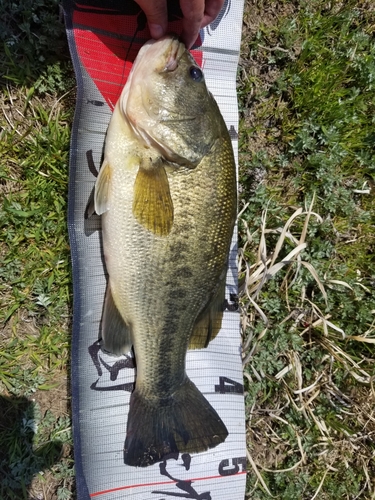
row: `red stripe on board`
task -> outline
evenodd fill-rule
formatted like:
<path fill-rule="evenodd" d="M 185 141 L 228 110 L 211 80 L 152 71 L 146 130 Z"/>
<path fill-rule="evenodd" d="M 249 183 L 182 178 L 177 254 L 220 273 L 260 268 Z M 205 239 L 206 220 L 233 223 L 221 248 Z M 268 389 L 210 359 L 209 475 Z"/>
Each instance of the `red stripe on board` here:
<path fill-rule="evenodd" d="M 158 482 L 141 484 L 137 484 L 133 485 L 114 488 L 93 493 L 90 494 L 90 497 L 94 497 L 109 493 L 112 493 L 118 491 L 135 488 L 142 487 L 156 486 L 168 484 L 174 484 L 180 481 L 164 481 L 162 482 Z M 237 473 L 230 476 L 224 476 L 220 475 L 204 477 L 200 478 L 189 479 L 185 480 L 193 482 L 212 479 L 225 478 L 246 474 L 246 471 L 242 471 Z"/>

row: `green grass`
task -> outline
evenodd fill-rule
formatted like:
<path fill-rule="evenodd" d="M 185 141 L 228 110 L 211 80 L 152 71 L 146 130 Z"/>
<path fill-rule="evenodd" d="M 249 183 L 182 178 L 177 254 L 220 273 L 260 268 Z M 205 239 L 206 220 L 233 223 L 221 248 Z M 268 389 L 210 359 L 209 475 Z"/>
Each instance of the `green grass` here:
<path fill-rule="evenodd" d="M 70 128 L 74 107 L 74 81 L 66 47 L 63 24 L 59 20 L 58 2 L 26 1 L 19 3 L 3 2 L 0 7 L 0 37 L 3 49 L 0 53 L 1 70 L 0 119 L 0 253 L 1 257 L 0 278 L 0 404 L 2 416 L 0 422 L 0 497 L 6 500 L 34 498 L 69 499 L 73 494 L 73 465 L 67 381 L 69 361 L 69 330 L 71 322 L 71 289 L 70 260 L 66 221 Z"/>
<path fill-rule="evenodd" d="M 23 0 L 19 2 L 13 2 L 9 0 L 4 0 L 0 5 L 0 41 L 3 48 L 0 52 L 1 80 L 21 85 L 35 81 L 43 74 L 51 74 L 51 66 L 56 64 L 61 71 L 68 58 L 66 39 L 64 35 L 64 25 L 59 18 L 62 14 L 59 0 Z"/>
<path fill-rule="evenodd" d="M 3 93 L 3 100 L 17 99 L 17 103 L 22 106 L 22 118 L 9 110 L 2 134 L 0 148 L 0 175 L 4 197 L 0 213 L 2 264 L 0 273 L 2 297 L 0 321 L 8 325 L 9 333 L 8 343 L 5 347 L 8 371 L 8 375 L 1 380 L 9 389 L 12 383 L 9 373 L 11 367 L 17 373 L 29 365 L 34 369 L 57 369 L 66 361 L 67 341 L 63 342 L 58 334 L 63 320 L 66 324 L 70 321 L 68 307 L 70 298 L 69 249 L 67 238 L 66 218 L 69 135 L 68 122 L 71 118 L 71 112 L 58 107 L 47 113 L 38 97 L 25 96 L 22 90 L 10 96 Z M 17 331 L 25 322 L 31 324 L 28 333 L 20 338 Z M 48 360 L 42 355 L 38 351 L 48 352 Z M 28 361 L 19 356 L 22 351 L 27 357 Z M 34 349 L 28 352 L 27 346 Z M 21 342 L 23 349 L 19 350 Z"/>
<path fill-rule="evenodd" d="M 0 321 L 2 325 L 2 336 L 0 346 L 0 389 L 9 399 L 1 399 L 2 408 L 11 415 L 15 412 L 18 419 L 4 421 L 11 425 L 11 433 L 6 427 L 0 435 L 1 449 L 9 452 L 0 459 L 0 470 L 4 476 L 0 489 L 0 498 L 27 498 L 27 491 L 33 479 L 37 493 L 43 491 L 45 478 L 44 469 L 50 470 L 47 492 L 53 484 L 58 498 L 71 498 L 72 470 L 71 451 L 64 455 L 62 449 L 71 449 L 70 434 L 62 432 L 58 441 L 55 437 L 62 427 L 69 426 L 68 406 L 59 410 L 55 416 L 50 413 L 50 396 L 58 387 L 61 377 L 66 377 L 69 360 L 69 326 L 71 322 L 70 304 L 71 299 L 70 260 L 66 221 L 69 139 L 72 111 L 64 108 L 64 99 L 58 102 L 55 94 L 38 96 L 32 88 L 9 88 L 2 93 L 3 112 L 0 151 L 0 185 L 3 201 L 0 211 L 0 247 L 2 262 L 0 273 Z M 23 427 L 25 419 L 37 422 L 33 432 Z M 20 400 L 26 405 L 24 412 L 16 411 Z M 26 404 L 26 398 L 34 397 L 38 402 Z M 68 400 L 65 392 L 63 399 Z"/>
<path fill-rule="evenodd" d="M 374 438 L 375 248 L 375 127 L 375 12 L 372 2 L 272 1 L 252 0 L 246 4 L 238 86 L 240 113 L 240 270 L 249 469 L 246 498 L 261 500 L 272 497 L 282 500 L 375 498 Z M 0 383 L 2 418 L 0 422 L 0 472 L 5 478 L 0 487 L 0 497 L 9 500 L 32 497 L 67 499 L 74 497 L 72 446 L 67 386 L 71 308 L 71 279 L 66 220 L 69 138 L 74 103 L 73 80 L 57 2 L 23 0 L 20 4 L 5 2 L 0 7 L 1 68 L 0 131 L 0 253 L 2 264 L 0 271 Z"/>
<path fill-rule="evenodd" d="M 71 435 L 70 420 L 68 416 L 56 416 L 49 409 L 42 415 L 40 405 L 25 398 L 1 398 L 3 416 L 0 427 L 0 436 L 2 447 L 0 454 L 0 461 L 2 476 L 0 488 L 1 498 L 10 500 L 24 498 L 30 498 L 27 493 L 44 494 L 44 498 L 51 498 L 52 491 L 57 494 L 55 498 L 61 500 L 71 498 L 71 489 L 73 478 L 72 458 L 67 455 L 68 449 L 71 445 Z M 30 483 L 34 480 L 34 485 L 39 481 L 39 487 L 30 487 Z M 55 491 L 51 490 L 51 485 L 55 486 Z"/>
<path fill-rule="evenodd" d="M 374 420 L 372 416 L 375 394 L 373 389 L 375 328 L 375 207 L 373 194 L 375 177 L 374 134 L 375 72 L 374 7 L 364 2 L 327 3 L 311 0 L 296 4 L 253 1 L 246 9 L 242 56 L 239 74 L 239 90 L 241 117 L 240 175 L 243 210 L 240 221 L 240 235 L 242 278 L 242 307 L 246 316 L 244 365 L 247 395 L 249 445 L 253 474 L 249 474 L 247 497 L 253 499 L 274 498 L 287 499 L 374 498 Z M 294 213 L 295 218 L 291 224 L 286 223 Z M 295 215 L 299 206 L 305 211 Z M 309 214 L 309 208 L 318 215 Z"/>

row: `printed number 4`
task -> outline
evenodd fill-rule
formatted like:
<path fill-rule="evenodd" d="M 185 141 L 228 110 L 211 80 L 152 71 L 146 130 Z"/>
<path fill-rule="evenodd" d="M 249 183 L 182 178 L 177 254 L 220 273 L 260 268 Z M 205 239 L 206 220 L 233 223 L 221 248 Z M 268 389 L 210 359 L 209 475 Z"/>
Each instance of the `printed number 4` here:
<path fill-rule="evenodd" d="M 229 393 L 239 394 L 243 394 L 244 390 L 243 385 L 226 377 L 219 377 L 219 385 L 215 385 L 215 392 L 222 394 Z"/>

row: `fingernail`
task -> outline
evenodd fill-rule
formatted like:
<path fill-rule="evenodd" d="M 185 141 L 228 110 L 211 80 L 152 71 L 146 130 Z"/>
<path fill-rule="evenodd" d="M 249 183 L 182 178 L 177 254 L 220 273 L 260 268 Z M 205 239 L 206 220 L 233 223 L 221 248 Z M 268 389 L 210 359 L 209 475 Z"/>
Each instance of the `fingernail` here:
<path fill-rule="evenodd" d="M 191 40 L 191 36 L 185 32 L 185 30 L 184 29 L 180 37 L 181 41 L 185 44 L 186 49 L 190 49 L 193 43 L 193 40 Z"/>
<path fill-rule="evenodd" d="M 190 49 L 196 48 L 196 47 L 200 46 L 201 42 L 200 44 L 199 32 L 198 34 L 194 39 L 190 47 Z"/>
<path fill-rule="evenodd" d="M 163 36 L 164 32 L 164 31 L 161 25 L 155 24 L 149 24 L 149 30 L 152 38 L 157 39 Z"/>

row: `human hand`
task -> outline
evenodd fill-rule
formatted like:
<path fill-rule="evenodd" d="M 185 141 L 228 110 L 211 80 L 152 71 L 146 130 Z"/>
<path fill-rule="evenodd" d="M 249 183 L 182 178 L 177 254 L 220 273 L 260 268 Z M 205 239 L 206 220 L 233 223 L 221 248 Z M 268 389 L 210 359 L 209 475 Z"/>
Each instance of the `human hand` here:
<path fill-rule="evenodd" d="M 182 25 L 182 30 L 181 39 L 189 49 L 193 44 L 199 35 L 199 30 L 214 21 L 223 6 L 224 0 L 180 0 L 180 5 L 183 16 Z M 151 36 L 156 40 L 166 33 L 168 21 L 167 4 L 167 0 L 135 0 L 146 15 Z"/>

